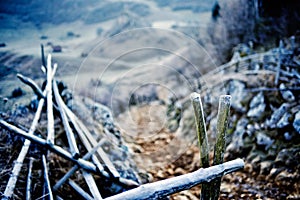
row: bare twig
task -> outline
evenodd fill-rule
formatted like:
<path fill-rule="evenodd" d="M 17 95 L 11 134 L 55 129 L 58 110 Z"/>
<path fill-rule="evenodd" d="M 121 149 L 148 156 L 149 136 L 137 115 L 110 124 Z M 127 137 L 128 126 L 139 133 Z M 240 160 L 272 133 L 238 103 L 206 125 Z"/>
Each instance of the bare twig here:
<path fill-rule="evenodd" d="M 98 148 L 97 152 L 103 163 L 104 163 L 107 170 L 111 176 L 107 175 L 107 173 L 103 168 L 101 163 L 100 163 L 95 155 L 92 155 L 92 159 L 95 164 L 100 172 L 104 177 L 109 178 L 115 182 L 130 188 L 134 188 L 140 185 L 136 182 L 132 180 L 127 179 L 120 177 L 120 175 L 106 154 L 101 147 L 99 148 Z M 97 142 L 89 131 L 79 118 L 63 103 L 62 105 L 66 112 L 69 118 L 76 130 L 83 143 L 84 143 L 87 148 L 90 146 L 89 143 L 93 146 L 97 146 Z"/>
<path fill-rule="evenodd" d="M 53 196 L 51 188 L 51 186 L 48 174 L 48 170 L 47 163 L 45 155 L 42 155 L 42 161 L 44 169 L 44 178 L 45 182 L 46 192 L 44 195 L 44 196 L 48 196 L 50 200 L 53 200 Z"/>
<path fill-rule="evenodd" d="M 55 191 L 69 178 L 74 174 L 79 167 L 76 165 L 75 165 L 53 186 L 53 190 Z M 86 160 L 90 159 L 90 158 L 96 151 L 104 142 L 106 140 L 100 140 L 100 142 L 86 154 L 84 155 L 82 159 Z M 109 176 L 107 173 L 106 176 Z M 102 171 L 101 173 L 103 173 Z"/>
<path fill-rule="evenodd" d="M 42 66 L 46 66 L 46 64 L 44 52 L 44 47 L 42 43 L 41 45 L 41 54 Z"/>
<path fill-rule="evenodd" d="M 17 77 L 24 83 L 31 87 L 35 94 L 40 98 L 45 98 L 45 96 L 41 90 L 33 80 L 29 78 L 24 76 L 21 74 L 17 74 Z"/>
<path fill-rule="evenodd" d="M 93 172 L 97 172 L 97 169 L 95 165 L 90 162 L 79 158 L 80 159 L 74 159 L 71 154 L 62 148 L 56 145 L 52 144 L 48 144 L 47 141 L 37 136 L 33 135 L 31 135 L 27 133 L 21 129 L 6 122 L 0 119 L 0 125 L 7 129 L 20 135 L 27 139 L 28 139 L 35 142 L 36 143 L 45 147 L 49 150 L 50 150 L 56 153 L 62 157 L 77 164 L 81 167 L 85 169 Z"/>
<path fill-rule="evenodd" d="M 28 172 L 26 187 L 26 200 L 31 200 L 31 191 L 32 175 L 32 171 L 34 158 L 30 157 L 29 161 Z"/>
<path fill-rule="evenodd" d="M 75 127 L 78 132 L 79 135 L 83 142 L 84 141 L 87 139 L 90 142 L 92 146 L 96 146 L 97 145 L 97 141 L 95 139 L 86 127 L 77 117 L 65 104 L 62 104 L 63 108 Z M 120 176 L 120 175 L 108 157 L 101 147 L 99 148 L 98 148 L 97 152 L 99 156 L 105 165 L 105 166 L 114 178 L 119 178 Z"/>
<path fill-rule="evenodd" d="M 95 181 L 92 175 L 84 170 L 80 170 L 82 171 L 82 174 L 92 194 L 95 200 L 96 199 L 102 199 L 102 197 L 99 191 Z"/>
<path fill-rule="evenodd" d="M 105 199 L 108 200 L 137 200 L 156 199 L 164 197 L 181 191 L 189 189 L 201 183 L 207 183 L 216 178 L 224 175 L 244 168 L 244 161 L 241 159 L 237 159 L 232 161 L 231 161 L 218 165 L 207 168 L 202 168 L 194 172 L 183 175 L 152 183 L 142 185 L 137 188 L 119 194 Z"/>
<path fill-rule="evenodd" d="M 71 180 L 69 180 L 69 184 L 73 187 L 73 189 L 77 191 L 78 193 L 79 194 L 85 199 L 89 200 L 93 200 L 95 198 L 93 198 L 87 193 L 78 185 L 73 181 Z"/>
<path fill-rule="evenodd" d="M 78 158 L 79 156 L 79 151 L 76 142 L 74 134 L 70 126 L 65 112 L 62 105 L 63 103 L 63 101 L 59 93 L 56 81 L 54 79 L 53 83 L 53 87 L 55 98 L 59 108 L 62 120 L 64 126 L 68 141 L 71 153 L 74 158 Z"/>
<path fill-rule="evenodd" d="M 226 130 L 227 132 L 229 114 L 231 102 L 231 96 L 229 95 L 221 95 L 219 99 L 219 106 L 217 118 L 217 139 L 214 150 L 214 160 L 213 165 L 215 165 L 222 164 L 224 156 L 226 144 Z M 214 200 L 218 200 L 219 196 L 221 181 L 221 177 L 214 179 L 210 184 L 210 198 Z"/>

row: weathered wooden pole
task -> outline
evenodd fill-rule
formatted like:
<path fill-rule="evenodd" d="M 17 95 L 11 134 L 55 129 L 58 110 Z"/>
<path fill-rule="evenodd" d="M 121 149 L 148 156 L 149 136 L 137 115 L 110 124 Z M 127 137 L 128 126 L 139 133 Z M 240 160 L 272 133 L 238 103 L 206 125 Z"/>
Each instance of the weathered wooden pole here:
<path fill-rule="evenodd" d="M 140 200 L 157 199 L 185 190 L 189 189 L 201 183 L 207 183 L 217 178 L 232 172 L 242 169 L 244 166 L 244 161 L 241 159 L 237 159 L 217 165 L 207 168 L 202 168 L 194 172 L 171 178 L 155 182 L 142 185 L 134 189 L 106 198 L 105 200 Z"/>
<path fill-rule="evenodd" d="M 231 96 L 229 95 L 221 95 L 219 99 L 219 106 L 217 118 L 217 140 L 214 149 L 214 158 L 213 165 L 223 164 L 224 155 L 226 147 L 226 133 L 228 125 L 229 117 L 231 102 Z M 210 198 L 213 200 L 217 200 L 219 197 L 221 181 L 222 176 L 213 180 L 210 184 Z"/>
<path fill-rule="evenodd" d="M 194 110 L 196 125 L 197 130 L 198 142 L 200 150 L 200 166 L 204 168 L 210 167 L 209 166 L 209 149 L 207 135 L 206 131 L 206 127 L 203 109 L 200 94 L 193 92 L 190 96 Z M 201 199 L 205 199 L 205 200 L 209 198 L 209 188 L 207 184 L 202 184 L 201 193 Z"/>

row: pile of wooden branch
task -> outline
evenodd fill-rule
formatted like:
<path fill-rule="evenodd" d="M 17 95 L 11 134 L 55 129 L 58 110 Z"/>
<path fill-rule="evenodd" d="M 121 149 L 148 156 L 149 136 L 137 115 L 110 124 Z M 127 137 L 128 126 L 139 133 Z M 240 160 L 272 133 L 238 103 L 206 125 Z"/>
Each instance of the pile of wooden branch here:
<path fill-rule="evenodd" d="M 21 81 L 30 86 L 39 98 L 39 103 L 29 130 L 25 130 L 4 120 L 0 119 L 0 125 L 4 128 L 26 139 L 15 163 L 4 192 L 1 199 L 10 199 L 13 195 L 21 169 L 32 143 L 35 143 L 42 148 L 46 150 L 41 157 L 40 161 L 43 166 L 43 175 L 44 183 L 43 198 L 50 199 L 62 199 L 56 191 L 64 184 L 68 184 L 75 190 L 85 199 L 102 199 L 101 191 L 95 179 L 95 175 L 103 180 L 107 180 L 116 184 L 128 191 L 106 198 L 109 199 L 147 199 L 159 198 L 188 189 L 198 184 L 209 182 L 218 178 L 219 182 L 221 177 L 226 174 L 243 168 L 244 163 L 240 158 L 223 164 L 217 161 L 214 166 L 203 169 L 188 174 L 173 178 L 140 186 L 137 182 L 122 177 L 116 169 L 114 165 L 102 148 L 105 139 L 97 141 L 84 124 L 66 105 L 59 92 L 55 75 L 57 68 L 57 64 L 52 65 L 51 60 L 51 55 L 48 55 L 46 67 L 42 68 L 46 75 L 46 86 L 43 92 L 33 80 L 20 74 L 17 75 Z M 52 154 L 55 154 L 74 164 L 73 167 L 59 180 L 55 183 L 51 183 L 49 177 L 49 163 L 53 158 Z M 55 141 L 56 133 L 54 123 L 56 117 L 54 113 L 59 113 L 64 128 L 64 132 L 68 143 L 68 147 L 59 146 Z M 44 105 L 46 105 L 47 123 L 46 139 L 35 134 Z M 29 157 L 29 161 L 26 189 L 26 199 L 30 199 L 34 190 L 31 179 L 32 173 L 33 159 Z M 74 174 L 83 176 L 88 186 L 89 191 L 85 191 L 76 181 L 71 179 Z M 87 152 L 84 156 L 78 147 L 78 138 Z"/>

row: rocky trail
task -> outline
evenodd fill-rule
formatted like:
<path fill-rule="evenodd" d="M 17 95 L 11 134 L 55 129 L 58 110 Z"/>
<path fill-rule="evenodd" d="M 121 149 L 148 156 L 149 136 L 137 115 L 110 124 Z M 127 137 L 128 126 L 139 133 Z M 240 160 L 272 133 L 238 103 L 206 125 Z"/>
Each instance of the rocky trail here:
<path fill-rule="evenodd" d="M 197 83 L 197 91 L 202 95 L 210 145 L 212 147 L 215 141 L 215 130 L 218 99 L 219 95 L 226 93 L 231 95 L 233 100 L 228 133 L 225 160 L 231 160 L 239 157 L 244 159 L 246 163 L 244 170 L 224 176 L 222 180 L 220 199 L 299 199 L 300 141 L 299 133 L 300 128 L 299 75 L 299 46 L 293 48 L 273 49 L 263 54 L 254 54 L 234 60 L 201 77 Z M 97 141 L 106 138 L 105 150 L 119 170 L 128 178 L 135 176 L 143 183 L 156 181 L 192 172 L 200 168 L 200 161 L 193 114 L 188 97 L 188 91 L 183 92 L 178 99 L 159 98 L 147 99 L 131 102 L 126 111 L 113 118 L 113 114 L 107 107 L 97 103 L 87 97 L 73 96 L 65 86 L 61 85 L 64 91 L 64 100 L 97 137 Z M 0 191 L 3 193 L 15 159 L 22 145 L 22 139 L 1 128 L 1 158 Z M 9 112 L 1 112 L 1 118 L 14 123 L 23 128 L 27 129 L 33 117 L 34 101 L 30 100 L 21 103 Z M 55 182 L 71 167 L 70 163 L 53 155 L 53 161 L 48 164 L 52 167 L 50 181 Z M 24 195 L 27 172 L 30 159 L 25 159 L 24 171 L 21 175 L 14 194 L 14 199 L 23 199 Z M 189 190 L 172 195 L 169 199 L 199 199 L 200 185 Z M 41 165 L 35 163 L 35 168 L 33 172 L 34 188 L 38 190 L 42 188 L 41 173 Z M 67 139 L 62 136 L 64 131 L 59 119 L 54 121 L 58 144 L 65 144 Z M 64 186 L 57 192 L 66 198 L 72 198 L 78 194 L 69 186 Z M 37 131 L 41 136 L 45 137 L 46 122 L 44 113 Z M 34 145 L 29 155 L 38 159 L 40 150 Z M 73 178 L 85 189 L 83 178 L 79 173 Z M 105 191 L 100 191 L 104 196 L 116 192 L 114 188 L 106 187 Z M 13 100 L 17 98 L 12 96 L 8 99 L 1 98 L 3 102 Z M 5 54 L 1 56 L 8 63 L 9 59 Z M 5 76 L 11 76 L 15 73 L 11 71 Z M 21 94 L 20 96 L 28 100 L 28 96 Z M 282 52 L 279 63 L 278 52 Z M 37 193 L 36 198 L 40 197 L 41 193 Z M 214 154 L 211 149 L 210 158 Z M 156 92 L 161 92 L 159 86 Z M 95 180 L 101 182 L 100 177 Z"/>

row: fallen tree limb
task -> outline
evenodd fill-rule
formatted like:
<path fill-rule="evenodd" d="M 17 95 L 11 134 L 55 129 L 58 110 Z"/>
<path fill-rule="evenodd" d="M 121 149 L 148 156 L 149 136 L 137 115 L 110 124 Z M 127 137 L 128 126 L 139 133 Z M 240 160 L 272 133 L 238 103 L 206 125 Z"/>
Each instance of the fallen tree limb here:
<path fill-rule="evenodd" d="M 70 186 L 73 186 L 71 187 L 79 193 L 77 194 L 80 194 L 84 199 L 88 200 L 92 200 L 95 198 L 93 198 L 87 193 L 78 185 L 74 182 L 74 181 L 70 180 L 69 181 Z"/>
<path fill-rule="evenodd" d="M 62 120 L 65 130 L 65 131 L 68 141 L 71 153 L 74 158 L 78 158 L 80 154 L 79 155 L 79 150 L 77 146 L 75 137 L 73 132 L 69 124 L 66 113 L 65 112 L 62 105 L 63 103 L 63 101 L 59 93 L 56 81 L 54 78 L 53 85 L 53 89 L 55 98 L 59 109 Z"/>
<path fill-rule="evenodd" d="M 201 183 L 207 183 L 215 179 L 224 175 L 244 168 L 244 161 L 241 159 L 237 159 L 218 165 L 207 168 L 202 168 L 194 172 L 183 175 L 176 177 L 152 183 L 142 185 L 137 188 L 121 193 L 117 195 L 106 198 L 106 200 L 138 200 L 155 199 L 163 197 L 185 190 L 189 189 Z"/>
<path fill-rule="evenodd" d="M 61 187 L 61 185 L 69 179 L 79 168 L 77 165 L 75 165 L 58 181 L 57 182 L 53 187 L 54 192 L 55 191 L 58 190 L 59 187 Z M 84 155 L 82 159 L 87 160 L 91 159 L 90 158 L 96 151 L 104 142 L 104 140 L 100 140 L 98 144 L 86 154 Z M 107 177 L 109 176 L 104 170 L 104 172 Z M 101 171 L 100 172 L 101 174 Z"/>
<path fill-rule="evenodd" d="M 89 171 L 96 172 L 98 172 L 96 166 L 90 162 L 82 159 L 81 158 L 77 159 L 74 159 L 71 154 L 62 148 L 56 145 L 52 144 L 48 144 L 47 141 L 37 136 L 33 135 L 31 135 L 27 133 L 21 129 L 8 123 L 3 120 L 0 120 L 0 125 L 11 131 L 16 133 L 24 137 L 25 138 L 30 140 L 56 153 L 62 157 L 77 164 L 81 167 Z"/>
<path fill-rule="evenodd" d="M 84 141 L 87 139 L 89 143 L 93 146 L 95 146 L 97 145 L 97 141 L 96 140 L 89 131 L 86 127 L 68 107 L 64 104 L 62 104 L 62 106 L 70 120 L 74 126 L 82 141 Z M 97 153 L 107 169 L 110 174 L 115 178 L 119 178 L 120 176 L 119 172 L 116 169 L 113 164 L 108 157 L 102 148 L 100 148 L 102 147 L 98 148 Z"/>
<path fill-rule="evenodd" d="M 31 195 L 32 179 L 32 171 L 34 158 L 32 157 L 30 157 L 28 169 L 27 181 L 26 186 L 26 200 L 31 200 Z"/>
<path fill-rule="evenodd" d="M 51 187 L 50 182 L 49 176 L 47 163 L 45 155 L 42 155 L 42 161 L 44 169 L 44 185 L 45 183 L 44 188 L 45 186 L 44 191 L 44 196 L 48 196 L 48 198 L 49 200 L 53 200 L 54 199 L 53 196 Z"/>
<path fill-rule="evenodd" d="M 43 94 L 43 93 L 36 83 L 31 79 L 22 75 L 23 74 L 17 74 L 17 76 L 22 82 L 31 87 L 34 92 L 40 99 L 44 99 L 45 98 L 45 94 Z"/>

